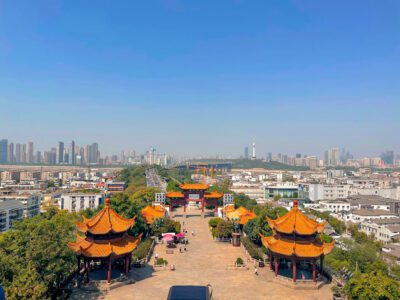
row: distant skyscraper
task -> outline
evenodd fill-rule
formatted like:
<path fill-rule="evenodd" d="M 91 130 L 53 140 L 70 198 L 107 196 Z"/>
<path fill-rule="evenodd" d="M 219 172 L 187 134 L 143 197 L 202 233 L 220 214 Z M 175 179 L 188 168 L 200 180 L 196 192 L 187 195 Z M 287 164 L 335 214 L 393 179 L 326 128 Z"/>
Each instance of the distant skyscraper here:
<path fill-rule="evenodd" d="M 17 143 L 16 145 L 15 160 L 18 163 L 22 162 L 21 161 L 21 156 L 22 158 L 21 151 L 22 153 L 21 148 L 21 144 Z"/>
<path fill-rule="evenodd" d="M 387 151 L 381 154 L 381 159 L 384 161 L 385 165 L 393 165 L 394 163 L 394 152 L 392 151 Z"/>
<path fill-rule="evenodd" d="M 27 146 L 26 144 L 22 144 L 21 158 L 21 162 L 24 163 L 28 162 L 27 161 Z"/>
<path fill-rule="evenodd" d="M 339 165 L 340 161 L 339 149 L 337 148 L 331 148 L 333 149 L 329 149 L 324 152 L 324 162 L 326 166 L 335 166 Z"/>
<path fill-rule="evenodd" d="M 266 155 L 266 160 L 267 162 L 271 162 L 272 160 L 272 153 L 270 152 L 269 151 Z"/>
<path fill-rule="evenodd" d="M 70 147 L 69 154 L 69 164 L 73 165 L 77 164 L 76 163 L 75 142 L 72 140 Z"/>
<path fill-rule="evenodd" d="M 15 162 L 14 151 L 14 143 L 9 143 L 8 148 L 8 161 L 9 163 L 13 163 Z"/>
<path fill-rule="evenodd" d="M 256 159 L 256 145 L 255 140 L 253 137 L 252 150 L 252 158 L 253 160 Z"/>
<path fill-rule="evenodd" d="M 58 142 L 56 156 L 56 163 L 59 164 L 63 163 L 64 161 L 64 143 L 62 142 Z"/>
<path fill-rule="evenodd" d="M 244 159 L 249 159 L 249 148 L 247 145 L 244 149 Z"/>
<path fill-rule="evenodd" d="M 7 139 L 3 139 L 1 140 L 0 141 L 0 163 L 7 163 L 8 159 L 8 141 Z"/>
<path fill-rule="evenodd" d="M 28 142 L 27 158 L 27 162 L 29 163 L 33 163 L 34 161 L 34 146 L 33 142 L 29 141 L 31 142 Z"/>
<path fill-rule="evenodd" d="M 91 159 L 92 157 L 91 163 L 97 164 L 96 163 L 98 162 L 99 156 L 98 158 L 99 154 L 98 156 L 99 153 L 98 148 L 98 143 L 93 143 L 91 147 L 92 152 Z"/>

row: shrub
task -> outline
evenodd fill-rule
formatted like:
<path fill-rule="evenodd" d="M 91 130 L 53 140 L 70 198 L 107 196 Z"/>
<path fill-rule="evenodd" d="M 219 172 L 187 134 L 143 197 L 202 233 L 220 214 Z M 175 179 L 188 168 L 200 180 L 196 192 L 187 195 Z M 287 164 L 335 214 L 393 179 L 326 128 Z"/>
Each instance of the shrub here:
<path fill-rule="evenodd" d="M 147 256 L 149 252 L 153 241 L 151 239 L 147 239 L 143 241 L 138 245 L 138 246 L 132 253 L 132 258 L 138 260 L 140 260 L 146 257 L 148 257 Z"/>
<path fill-rule="evenodd" d="M 236 260 L 236 265 L 244 265 L 244 262 L 242 258 L 238 257 Z"/>
<path fill-rule="evenodd" d="M 168 261 L 162 258 L 158 258 L 156 262 L 156 265 L 167 265 L 168 263 Z"/>
<path fill-rule="evenodd" d="M 233 224 L 229 221 L 221 220 L 216 227 L 216 228 L 213 229 L 213 236 L 217 237 L 218 238 L 228 238 L 232 236 L 233 230 Z"/>
<path fill-rule="evenodd" d="M 263 259 L 263 254 L 261 248 L 254 244 L 248 237 L 243 237 L 242 235 L 241 240 L 241 241 L 251 257 L 258 260 Z"/>
<path fill-rule="evenodd" d="M 213 218 L 209 220 L 209 226 L 213 228 L 216 228 L 220 221 L 222 221 L 222 219 L 217 217 L 215 218 Z"/>

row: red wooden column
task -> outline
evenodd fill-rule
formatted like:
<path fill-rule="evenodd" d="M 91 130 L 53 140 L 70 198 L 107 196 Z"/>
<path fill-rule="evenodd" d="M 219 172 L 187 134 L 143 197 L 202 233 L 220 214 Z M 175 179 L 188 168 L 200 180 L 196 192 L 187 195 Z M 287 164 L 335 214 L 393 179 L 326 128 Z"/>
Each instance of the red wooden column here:
<path fill-rule="evenodd" d="M 314 259 L 312 263 L 313 273 L 313 282 L 316 282 L 316 263 Z"/>
<path fill-rule="evenodd" d="M 214 209 L 214 213 L 216 217 L 218 213 L 218 200 L 215 200 L 214 205 L 215 203 Z"/>
<path fill-rule="evenodd" d="M 276 257 L 274 258 L 275 268 L 275 275 L 277 278 L 278 274 L 278 258 Z"/>
<path fill-rule="evenodd" d="M 296 271 L 296 262 L 295 258 L 292 258 L 292 263 L 293 267 L 292 265 L 293 270 L 292 268 L 293 274 L 293 282 L 296 282 L 296 274 L 297 276 Z"/>
<path fill-rule="evenodd" d="M 107 282 L 110 283 L 111 281 L 111 267 L 112 263 L 111 256 L 109 258 L 108 267 Z"/>
<path fill-rule="evenodd" d="M 205 203 L 205 202 L 204 198 L 201 199 L 202 207 L 201 206 L 202 213 L 204 213 Z"/>
<path fill-rule="evenodd" d="M 129 259 L 127 254 L 125 257 L 125 275 L 128 276 L 129 268 Z"/>

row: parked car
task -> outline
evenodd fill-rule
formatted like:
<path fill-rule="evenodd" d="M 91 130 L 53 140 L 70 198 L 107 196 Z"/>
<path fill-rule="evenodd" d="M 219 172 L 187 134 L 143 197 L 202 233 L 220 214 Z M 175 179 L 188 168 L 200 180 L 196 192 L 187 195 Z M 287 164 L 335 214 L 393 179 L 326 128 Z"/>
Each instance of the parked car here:
<path fill-rule="evenodd" d="M 212 300 L 212 292 L 211 285 L 203 286 L 191 286 L 187 285 L 187 286 L 184 285 L 178 286 L 179 285 L 170 287 L 169 293 L 167 299 L 168 300 Z"/>

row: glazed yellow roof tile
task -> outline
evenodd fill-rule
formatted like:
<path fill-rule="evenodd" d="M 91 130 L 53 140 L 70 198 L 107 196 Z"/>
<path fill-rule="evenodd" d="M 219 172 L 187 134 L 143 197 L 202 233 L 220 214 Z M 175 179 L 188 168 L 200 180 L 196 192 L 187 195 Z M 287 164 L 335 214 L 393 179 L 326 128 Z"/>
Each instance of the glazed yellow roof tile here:
<path fill-rule="evenodd" d="M 278 232 L 287 234 L 296 233 L 302 235 L 310 235 L 316 233 L 320 233 L 324 230 L 326 222 L 322 223 L 319 223 L 314 220 L 309 219 L 306 215 L 304 215 L 298 207 L 296 201 L 295 204 L 291 211 L 286 214 L 285 215 L 274 220 L 267 217 L 267 220 L 270 227 Z"/>
<path fill-rule="evenodd" d="M 302 242 L 298 242 L 291 240 L 287 240 L 281 239 L 276 236 L 272 236 L 266 237 L 260 234 L 261 238 L 262 244 L 273 252 L 281 254 L 286 256 L 290 256 L 294 255 L 298 257 L 311 258 L 315 258 L 320 256 L 329 254 L 332 250 L 334 246 L 334 241 L 330 243 L 322 243 L 319 239 L 315 239 L 312 243 Z"/>
<path fill-rule="evenodd" d="M 96 257 L 96 258 L 122 255 L 132 252 L 137 246 L 141 240 L 142 234 L 136 237 L 132 237 L 125 233 L 124 236 L 120 238 L 116 239 L 100 241 L 95 241 L 88 238 L 84 238 L 77 236 L 76 242 L 72 243 L 68 243 L 68 247 L 77 255 L 82 255 L 86 257 Z"/>
<path fill-rule="evenodd" d="M 79 231 L 84 233 L 88 232 L 95 235 L 112 233 L 118 233 L 125 232 L 135 224 L 135 219 L 136 217 L 129 219 L 124 218 L 116 213 L 110 206 L 109 198 L 108 200 L 107 198 L 105 207 L 92 218 L 90 219 L 84 218 L 83 222 L 77 222 L 76 226 Z"/>

